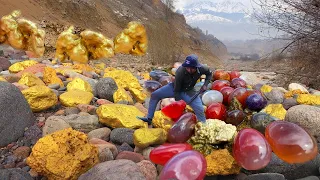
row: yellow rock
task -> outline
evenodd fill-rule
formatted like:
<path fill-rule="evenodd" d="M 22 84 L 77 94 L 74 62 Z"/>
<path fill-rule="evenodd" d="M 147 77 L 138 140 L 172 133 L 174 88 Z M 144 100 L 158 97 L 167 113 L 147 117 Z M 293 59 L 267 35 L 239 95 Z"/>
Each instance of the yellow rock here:
<path fill-rule="evenodd" d="M 99 160 L 98 155 L 98 148 L 88 143 L 88 139 L 86 134 L 68 128 L 51 134 L 44 137 L 38 140 L 38 141 L 32 149 L 32 153 L 30 155 L 27 159 L 27 163 L 30 167 L 41 175 L 46 176 L 50 180 L 76 180 L 79 176 L 87 171 L 97 164 Z"/>
<path fill-rule="evenodd" d="M 56 70 L 50 67 L 45 67 L 43 77 L 43 81 L 47 84 L 45 85 L 56 84 L 60 84 L 60 87 L 64 87 L 64 85 L 61 79 L 57 76 L 56 71 Z"/>
<path fill-rule="evenodd" d="M 85 71 L 90 72 L 94 72 L 94 68 L 87 64 L 75 64 L 72 66 L 73 70 Z"/>
<path fill-rule="evenodd" d="M 264 112 L 281 120 L 284 120 L 285 116 L 287 112 L 284 108 L 282 104 L 270 104 L 261 111 Z"/>
<path fill-rule="evenodd" d="M 25 60 L 27 61 L 19 62 L 14 64 L 9 67 L 9 72 L 12 73 L 17 73 L 27 68 L 36 64 L 38 64 L 38 62 L 33 60 Z"/>
<path fill-rule="evenodd" d="M 61 60 L 59 61 L 63 62 L 69 59 L 70 59 L 75 62 L 81 63 L 85 63 L 84 64 L 88 62 L 88 52 L 81 39 L 79 35 L 72 33 L 74 32 L 74 28 L 75 27 L 71 26 L 69 28 L 60 34 L 57 40 L 56 45 L 56 51 L 55 58 Z"/>
<path fill-rule="evenodd" d="M 297 100 L 297 101 L 299 104 L 312 105 L 320 105 L 320 96 L 316 95 L 306 94 L 299 94 Z"/>
<path fill-rule="evenodd" d="M 139 81 L 133 75 L 133 74 L 128 71 L 114 69 L 106 68 L 105 71 L 104 78 L 109 77 L 114 79 L 118 86 L 120 86 L 127 90 L 129 90 L 139 103 L 143 103 L 145 101 L 146 95 L 143 91 L 143 89 L 139 83 Z"/>
<path fill-rule="evenodd" d="M 67 107 L 75 107 L 80 104 L 87 104 L 89 105 L 94 96 L 93 95 L 92 93 L 84 91 L 78 90 L 71 90 L 69 91 L 64 93 L 59 96 L 59 99 L 62 104 L 63 105 Z"/>
<path fill-rule="evenodd" d="M 7 80 L 1 76 L 0 77 L 0 81 L 8 82 L 7 81 Z"/>
<path fill-rule="evenodd" d="M 207 170 L 206 174 L 209 176 L 222 175 L 226 175 L 239 174 L 240 172 L 241 167 L 237 165 L 237 163 L 233 157 L 226 148 L 221 150 L 217 150 L 213 151 L 210 155 L 206 156 L 205 158 L 207 162 Z"/>
<path fill-rule="evenodd" d="M 113 52 L 114 45 L 113 41 L 107 38 L 103 35 L 100 33 L 95 32 L 88 30 L 81 32 L 81 34 L 80 35 L 84 43 L 87 48 L 89 53 L 92 55 L 93 59 L 97 59 L 104 58 L 113 57 L 114 55 L 114 50 Z"/>
<path fill-rule="evenodd" d="M 136 129 L 139 128 L 145 128 L 147 127 L 147 123 L 137 119 L 136 117 L 139 116 L 144 116 L 144 113 L 140 111 L 134 106 L 119 104 L 107 104 L 100 106 L 96 111 L 99 117 L 99 121 L 103 124 L 113 128 L 123 128 L 121 127 L 128 128 Z"/>
<path fill-rule="evenodd" d="M 67 91 L 78 90 L 84 91 L 88 92 L 93 93 L 93 91 L 90 84 L 82 79 L 80 78 L 76 78 L 74 79 L 69 83 L 68 83 L 67 87 Z"/>
<path fill-rule="evenodd" d="M 25 46 L 23 40 L 24 40 L 23 35 L 20 31 L 16 20 L 21 14 L 21 12 L 16 10 L 10 14 L 2 17 L 0 21 L 2 31 L 1 34 L 2 34 L 1 41 L 5 41 L 4 40 L 13 47 L 19 49 L 23 49 Z"/>
<path fill-rule="evenodd" d="M 151 80 L 150 74 L 147 72 L 144 73 L 143 74 L 142 72 L 141 77 L 143 77 L 144 80 Z"/>
<path fill-rule="evenodd" d="M 152 121 L 152 123 L 155 128 L 161 128 L 167 131 L 168 132 L 174 123 L 171 119 L 172 118 L 170 118 L 166 116 L 160 111 L 156 111 L 154 117 Z"/>
<path fill-rule="evenodd" d="M 165 143 L 167 139 L 167 134 L 165 130 L 161 128 L 140 128 L 142 129 L 135 130 L 133 137 L 135 146 L 139 147 L 140 148 L 145 148 L 151 145 L 157 145 Z"/>
<path fill-rule="evenodd" d="M 45 35 L 45 31 L 41 29 L 38 28 L 36 24 L 28 20 L 24 19 L 18 19 L 17 21 L 19 30 L 22 34 L 24 39 L 25 47 L 24 49 L 29 51 L 33 52 L 36 57 L 42 57 L 44 53 L 45 49 L 44 43 Z"/>
<path fill-rule="evenodd" d="M 117 103 L 121 101 L 125 101 L 129 103 L 129 104 L 133 104 L 133 100 L 125 90 L 125 89 L 120 86 L 119 85 L 117 90 L 113 95 L 114 103 Z"/>
<path fill-rule="evenodd" d="M 115 53 L 121 53 L 137 55 L 143 55 L 145 54 L 147 50 L 148 42 L 146 30 L 144 26 L 141 23 L 134 21 L 130 22 L 129 21 L 127 28 L 125 29 L 115 37 L 114 42 L 114 49 Z"/>
<path fill-rule="evenodd" d="M 96 68 L 100 70 L 104 70 L 106 68 L 106 64 L 102 62 L 100 63 L 94 64 L 95 68 Z"/>
<path fill-rule="evenodd" d="M 271 92 L 273 88 L 271 86 L 267 85 L 263 85 L 260 90 L 262 93 L 267 93 Z"/>
<path fill-rule="evenodd" d="M 286 92 L 284 96 L 286 97 L 284 98 L 290 98 L 294 96 L 294 95 L 305 94 L 309 94 L 305 92 L 304 92 L 299 89 L 294 89 L 296 90 L 293 90 Z"/>
<path fill-rule="evenodd" d="M 57 104 L 58 99 L 55 93 L 49 88 L 43 85 L 36 85 L 22 91 L 22 93 L 28 102 L 33 112 L 37 112 L 48 109 L 49 108 Z"/>
<path fill-rule="evenodd" d="M 39 78 L 32 73 L 26 72 L 27 73 L 23 73 L 20 80 L 17 82 L 20 84 L 25 85 L 29 87 L 36 86 L 36 85 L 40 85 L 45 86 L 45 83 Z"/>

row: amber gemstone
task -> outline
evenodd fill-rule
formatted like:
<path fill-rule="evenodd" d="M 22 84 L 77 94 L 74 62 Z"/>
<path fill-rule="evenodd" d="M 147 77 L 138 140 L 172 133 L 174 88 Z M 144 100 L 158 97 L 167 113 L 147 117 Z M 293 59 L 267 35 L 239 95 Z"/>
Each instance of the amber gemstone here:
<path fill-rule="evenodd" d="M 295 163 L 304 163 L 313 159 L 317 156 L 318 152 L 318 148 L 315 139 L 309 135 L 310 134 L 301 127 L 296 124 L 290 122 L 284 121 L 276 121 L 269 124 L 266 129 L 265 134 L 267 140 L 271 146 L 272 150 L 278 157 L 284 161 L 292 164 Z"/>

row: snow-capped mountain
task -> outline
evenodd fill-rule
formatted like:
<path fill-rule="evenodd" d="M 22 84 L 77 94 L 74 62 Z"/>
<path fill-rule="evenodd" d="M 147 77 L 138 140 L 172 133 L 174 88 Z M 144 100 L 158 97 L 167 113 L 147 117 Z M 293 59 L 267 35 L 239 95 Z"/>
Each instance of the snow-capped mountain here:
<path fill-rule="evenodd" d="M 223 40 L 225 39 L 232 40 L 239 39 L 237 40 L 249 39 L 253 38 L 253 34 L 257 34 L 257 25 L 252 22 L 251 13 L 252 9 L 250 5 L 244 5 L 240 0 L 236 0 L 214 1 L 205 0 L 207 1 L 200 1 L 189 4 L 183 7 L 178 7 L 177 12 L 184 15 L 188 24 L 194 27 L 198 27 L 204 31 L 204 33 L 207 29 L 209 33 L 215 36 L 219 39 Z"/>
<path fill-rule="evenodd" d="M 250 13 L 248 9 L 245 5 L 240 2 L 235 2 L 228 0 L 219 3 L 206 1 L 201 1 L 193 3 L 177 10 L 177 11 L 185 16 L 188 23 L 196 23 L 200 21 L 206 21 L 224 23 L 230 23 L 249 22 L 250 18 Z"/>

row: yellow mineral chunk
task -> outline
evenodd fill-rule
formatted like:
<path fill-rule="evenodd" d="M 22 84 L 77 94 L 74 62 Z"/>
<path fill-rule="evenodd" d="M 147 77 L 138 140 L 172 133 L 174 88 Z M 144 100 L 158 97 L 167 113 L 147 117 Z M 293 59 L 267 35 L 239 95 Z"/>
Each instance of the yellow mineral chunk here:
<path fill-rule="evenodd" d="M 144 113 L 140 111 L 134 106 L 127 105 L 121 104 L 107 104 L 100 106 L 96 111 L 99 117 L 99 121 L 103 124 L 110 127 L 115 128 L 123 128 L 121 127 L 134 129 L 141 128 L 145 128 L 147 127 L 147 123 L 137 119 L 136 117 L 139 116 L 144 116 Z"/>
<path fill-rule="evenodd" d="M 3 16 L 0 21 L 0 25 L 1 25 L 0 29 L 2 30 L 2 35 L 4 31 L 7 38 L 8 39 L 6 39 L 11 46 L 18 49 L 23 49 L 24 47 L 24 45 L 23 40 L 24 40 L 23 36 L 18 27 L 18 24 L 16 20 L 21 14 L 21 12 L 19 11 L 13 11 L 12 13 L 6 16 Z M 2 38 L 3 40 L 3 37 Z"/>
<path fill-rule="evenodd" d="M 210 176 L 221 175 L 226 175 L 239 174 L 240 172 L 241 167 L 237 165 L 237 163 L 233 157 L 229 152 L 227 149 L 220 149 L 222 150 L 217 150 L 213 151 L 210 155 L 206 156 L 205 158 L 207 162 L 207 170 L 206 175 Z"/>
<path fill-rule="evenodd" d="M 170 118 L 166 116 L 160 111 L 156 111 L 154 117 L 152 121 L 152 123 L 155 128 L 161 128 L 167 131 L 168 132 L 174 123 L 171 119 L 172 118 Z"/>
<path fill-rule="evenodd" d="M 79 176 L 87 171 L 97 164 L 99 160 L 98 155 L 98 148 L 88 143 L 87 135 L 83 133 L 78 131 L 72 130 L 72 128 L 68 128 L 60 131 L 55 132 L 40 139 L 38 141 L 32 149 L 32 153 L 30 155 L 27 159 L 27 163 L 30 167 L 41 175 L 45 176 L 50 180 L 76 180 Z"/>
<path fill-rule="evenodd" d="M 88 50 L 88 52 L 92 54 L 93 59 L 97 59 L 104 58 L 113 57 L 114 55 L 114 50 L 113 52 L 114 45 L 113 41 L 107 38 L 103 35 L 99 33 L 88 30 L 81 32 L 80 36 L 84 42 L 84 43 Z"/>
<path fill-rule="evenodd" d="M 81 40 L 80 36 L 74 34 L 74 27 L 72 26 L 60 34 L 57 40 L 56 45 L 56 53 L 55 58 L 61 60 L 59 61 L 63 62 L 68 59 L 69 59 L 76 62 L 83 63 L 87 63 L 88 61 L 88 52 L 86 48 Z"/>
<path fill-rule="evenodd" d="M 18 19 L 17 21 L 19 30 L 20 30 L 23 36 L 25 45 L 25 50 L 27 50 L 33 52 L 34 52 L 37 57 L 42 57 L 44 53 L 45 49 L 44 42 L 45 35 L 45 31 L 41 29 L 38 29 L 36 24 L 28 20 L 24 19 Z"/>
<path fill-rule="evenodd" d="M 56 70 L 50 67 L 45 67 L 43 75 L 43 81 L 47 84 L 45 85 L 56 84 L 60 84 L 60 87 L 64 87 L 64 85 L 61 79 L 57 76 L 56 71 Z"/>
<path fill-rule="evenodd" d="M 45 83 L 39 78 L 32 73 L 28 72 L 26 72 L 22 74 L 21 79 L 17 82 L 20 84 L 25 85 L 29 87 L 36 86 L 36 85 L 45 86 Z"/>
<path fill-rule="evenodd" d="M 4 77 L 0 76 L 0 83 L 2 81 L 7 82 L 7 81 Z"/>
<path fill-rule="evenodd" d="M 264 112 L 281 120 L 284 120 L 285 116 L 287 112 L 284 108 L 282 104 L 270 104 L 261 111 Z"/>
<path fill-rule="evenodd" d="M 30 106 L 33 112 L 37 112 L 42 111 L 48 109 L 53 106 L 57 104 L 58 100 L 57 95 L 49 88 L 43 85 L 36 85 L 22 91 L 22 93 L 26 99 Z"/>
<path fill-rule="evenodd" d="M 142 129 L 135 130 L 133 137 L 135 146 L 136 146 L 140 148 L 145 148 L 151 145 L 160 145 L 166 142 L 167 138 L 167 133 L 164 129 L 160 128 L 140 128 Z"/>
<path fill-rule="evenodd" d="M 208 120 L 204 123 L 198 122 L 195 127 L 195 134 L 192 138 L 191 136 L 192 141 L 196 144 L 219 144 L 222 142 L 231 142 L 235 136 L 237 132 L 236 130 L 236 126 L 230 125 L 232 124 L 227 124 L 223 121 L 216 119 L 206 119 Z"/>
<path fill-rule="evenodd" d="M 125 29 L 115 37 L 114 42 L 115 46 L 114 49 L 115 53 L 121 53 L 137 55 L 143 55 L 145 54 L 147 50 L 148 42 L 146 30 L 144 26 L 141 23 L 134 21 L 130 22 L 129 21 L 127 28 Z"/>
<path fill-rule="evenodd" d="M 320 96 L 316 95 L 306 94 L 299 94 L 297 100 L 297 101 L 299 104 L 312 105 L 320 105 Z"/>
<path fill-rule="evenodd" d="M 12 73 L 17 73 L 23 70 L 36 64 L 38 64 L 38 62 L 33 60 L 25 60 L 27 61 L 23 61 L 21 62 L 15 63 L 9 67 L 9 72 Z"/>
<path fill-rule="evenodd" d="M 151 80 L 150 74 L 147 72 L 143 73 L 142 72 L 141 77 L 145 80 Z"/>
<path fill-rule="evenodd" d="M 138 102 L 142 103 L 145 101 L 146 95 L 143 91 L 143 89 L 139 83 L 138 79 L 133 76 L 133 74 L 128 71 L 114 69 L 110 69 L 106 68 L 105 71 L 104 78 L 109 77 L 114 79 L 118 86 L 119 87 L 120 86 L 127 90 L 129 90 L 136 99 Z"/>
<path fill-rule="evenodd" d="M 118 88 L 116 92 L 115 91 L 113 95 L 114 103 L 119 103 L 117 102 L 124 101 L 129 103 L 127 104 L 133 104 L 133 100 L 129 94 L 125 91 L 125 89 L 120 86 L 118 86 Z"/>
<path fill-rule="evenodd" d="M 93 93 L 93 91 L 90 84 L 82 79 L 80 78 L 76 78 L 74 79 L 69 83 L 68 83 L 67 87 L 67 91 L 75 90 L 79 90 L 88 92 Z"/>
<path fill-rule="evenodd" d="M 294 96 L 294 95 L 305 94 L 309 94 L 305 92 L 304 92 L 299 89 L 294 89 L 296 90 L 293 90 L 286 92 L 284 96 L 286 97 L 284 98 L 290 98 Z"/>
<path fill-rule="evenodd" d="M 271 92 L 273 88 L 271 86 L 267 85 L 263 85 L 260 90 L 262 93 L 267 93 Z"/>
<path fill-rule="evenodd" d="M 74 64 L 72 67 L 73 70 L 77 70 L 90 72 L 94 72 L 94 68 L 87 64 Z"/>
<path fill-rule="evenodd" d="M 63 105 L 67 107 L 75 107 L 80 104 L 90 104 L 90 103 L 93 98 L 94 97 L 92 93 L 84 91 L 78 90 L 71 90 L 69 91 L 64 93 L 59 96 L 59 99 L 62 104 Z"/>

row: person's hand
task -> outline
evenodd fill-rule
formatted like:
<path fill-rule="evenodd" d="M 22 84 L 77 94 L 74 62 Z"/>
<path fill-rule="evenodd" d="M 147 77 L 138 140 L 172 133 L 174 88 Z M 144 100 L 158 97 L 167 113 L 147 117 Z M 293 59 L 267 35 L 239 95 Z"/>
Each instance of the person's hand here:
<path fill-rule="evenodd" d="M 207 90 L 207 86 L 205 85 L 203 85 L 200 89 L 201 92 L 203 92 Z"/>

